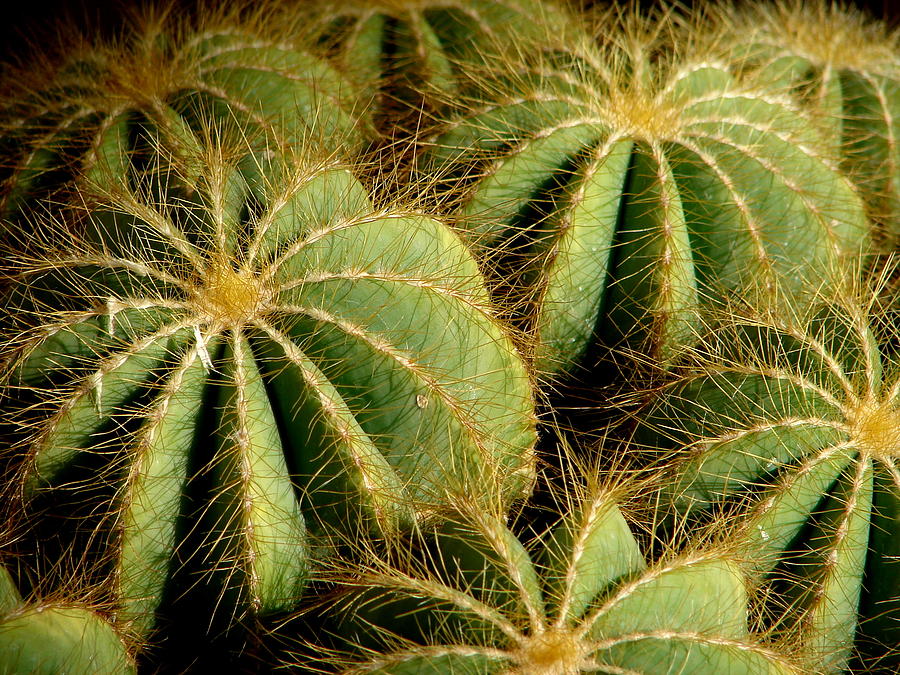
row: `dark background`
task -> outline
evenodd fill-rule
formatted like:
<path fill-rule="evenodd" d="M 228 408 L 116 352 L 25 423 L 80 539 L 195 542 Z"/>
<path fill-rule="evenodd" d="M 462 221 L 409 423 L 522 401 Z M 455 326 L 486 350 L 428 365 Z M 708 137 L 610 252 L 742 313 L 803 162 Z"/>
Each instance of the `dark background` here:
<path fill-rule="evenodd" d="M 100 32 L 110 32 L 120 23 L 124 8 L 150 4 L 145 0 L 139 2 L 123 0 L 6 0 L 0 10 L 0 59 L 3 63 L 20 58 L 28 59 L 28 43 L 32 41 L 38 44 L 55 41 L 53 34 L 56 29 L 58 18 L 63 18 L 64 24 L 88 25 Z M 896 27 L 900 22 L 900 0 L 857 0 L 850 4 L 866 9 L 872 14 Z M 200 0 L 172 0 L 177 11 L 190 11 Z M 650 0 L 643 0 L 642 5 L 655 4 Z M 830 2 L 833 0 L 807 0 L 811 2 Z"/>

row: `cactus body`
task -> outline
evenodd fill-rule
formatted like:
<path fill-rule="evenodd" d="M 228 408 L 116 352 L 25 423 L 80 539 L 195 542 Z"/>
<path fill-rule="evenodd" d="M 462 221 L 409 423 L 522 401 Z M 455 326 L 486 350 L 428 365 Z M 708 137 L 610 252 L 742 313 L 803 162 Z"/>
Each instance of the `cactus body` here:
<path fill-rule="evenodd" d="M 73 177 L 106 186 L 111 179 L 126 186 L 134 184 L 134 167 L 162 160 L 180 165 L 179 179 L 191 186 L 199 177 L 200 168 L 185 161 L 217 124 L 238 127 L 259 153 L 276 143 L 298 143 L 312 137 L 335 148 L 360 147 L 365 140 L 366 126 L 354 88 L 338 70 L 304 46 L 303 39 L 285 40 L 300 17 L 295 17 L 277 30 L 262 28 L 279 24 L 273 5 L 264 3 L 251 15 L 226 12 L 191 26 L 186 20 L 144 21 L 116 44 L 91 44 L 69 51 L 51 73 L 23 71 L 11 73 L 7 85 L 25 90 L 0 116 L 0 139 L 8 156 L 0 200 L 0 214 L 5 220 L 34 207 L 34 198 L 58 191 Z"/>
<path fill-rule="evenodd" d="M 706 354 L 696 371 L 667 388 L 644 420 L 647 443 L 687 449 L 669 476 L 672 504 L 682 511 L 701 513 L 707 509 L 724 509 L 736 523 L 732 529 L 775 625 L 801 642 L 817 671 L 843 672 L 854 649 L 881 655 L 883 668 L 897 658 L 900 618 L 900 511 L 900 474 L 897 461 L 900 436 L 900 408 L 897 364 L 881 355 L 862 311 L 852 306 L 833 306 L 808 321 L 752 317 L 720 330 L 715 349 Z"/>
<path fill-rule="evenodd" d="M 844 170 L 860 188 L 871 217 L 883 225 L 892 245 L 900 241 L 900 94 L 900 63 L 898 34 L 860 11 L 836 4 L 807 5 L 798 1 L 771 5 L 762 4 L 735 16 L 733 25 L 742 27 L 730 42 L 743 68 L 755 70 L 755 76 L 796 95 L 811 109 L 823 127 L 836 156 L 840 157 Z M 746 26 L 754 26 L 748 36 Z"/>
<path fill-rule="evenodd" d="M 22 274 L 12 296 L 21 322 L 6 379 L 8 396 L 23 403 L 6 411 L 13 423 L 29 428 L 21 483 L 27 495 L 70 494 L 62 498 L 106 514 L 94 527 L 108 549 L 99 553 L 119 603 L 118 620 L 142 638 L 151 631 L 174 569 L 184 564 L 224 597 L 237 619 L 290 607 L 306 579 L 310 535 L 372 531 L 388 535 L 441 513 L 447 493 L 491 481 L 484 502 L 506 502 L 530 490 L 534 423 L 529 381 L 522 362 L 492 314 L 476 264 L 450 229 L 426 216 L 375 211 L 364 188 L 346 167 L 329 161 L 292 168 L 285 157 L 265 167 L 251 162 L 242 170 L 213 150 L 197 164 L 205 167 L 194 193 L 172 183 L 162 204 L 127 191 L 87 215 L 84 240 L 75 239 Z"/>
<path fill-rule="evenodd" d="M 346 673 L 386 673 L 439 672 L 524 675 L 574 675 L 581 672 L 662 674 L 672 672 L 770 674 L 794 672 L 790 666 L 752 640 L 747 631 L 745 585 L 736 565 L 713 554 L 695 554 L 648 567 L 620 511 L 608 493 L 579 501 L 555 528 L 526 548 L 499 518 L 476 512 L 438 533 L 428 562 L 414 564 L 411 571 L 379 566 L 353 582 L 364 587 L 342 631 L 347 640 L 367 642 L 378 635 L 394 644 L 368 661 L 346 666 Z"/>
<path fill-rule="evenodd" d="M 511 50 L 523 36 L 550 38 L 558 35 L 558 28 L 566 23 L 567 17 L 558 7 L 533 0 L 384 0 L 377 2 L 345 0 L 339 3 L 323 2 L 317 12 L 316 27 L 313 31 L 334 53 L 339 67 L 371 90 L 386 88 L 388 95 L 381 98 L 379 108 L 391 107 L 390 97 L 408 98 L 414 90 L 421 95 L 408 103 L 417 117 L 421 115 L 422 106 L 436 105 L 441 98 L 453 95 L 464 89 L 471 70 L 501 52 Z M 381 114 L 389 116 L 389 124 L 397 125 L 397 110 L 380 110 Z"/>
<path fill-rule="evenodd" d="M 121 675 L 135 672 L 134 665 L 121 639 L 109 624 L 98 615 L 86 608 L 56 603 L 24 604 L 6 568 L 0 566 L 0 674 L 5 675 L 18 675 L 24 673 L 35 675 L 52 675 L 65 672 L 74 675 Z"/>
<path fill-rule="evenodd" d="M 508 270 L 526 269 L 514 283 L 513 298 L 523 301 L 539 339 L 538 368 L 550 373 L 571 368 L 597 333 L 608 345 L 625 341 L 666 364 L 691 339 L 699 306 L 726 293 L 755 285 L 763 295 L 797 296 L 806 283 L 819 283 L 837 268 L 842 257 L 866 248 L 869 235 L 859 197 L 822 152 L 808 121 L 784 99 L 735 81 L 724 65 L 695 54 L 685 58 L 657 52 L 647 35 L 651 20 L 636 33 L 614 23 L 605 30 L 624 44 L 603 50 L 585 47 L 574 51 L 568 59 L 498 68 L 485 78 L 483 99 L 466 101 L 460 115 L 448 122 L 421 164 L 460 190 L 453 178 L 462 175 L 466 182 L 455 211 L 476 245 L 486 250 L 490 267 L 509 257 Z"/>

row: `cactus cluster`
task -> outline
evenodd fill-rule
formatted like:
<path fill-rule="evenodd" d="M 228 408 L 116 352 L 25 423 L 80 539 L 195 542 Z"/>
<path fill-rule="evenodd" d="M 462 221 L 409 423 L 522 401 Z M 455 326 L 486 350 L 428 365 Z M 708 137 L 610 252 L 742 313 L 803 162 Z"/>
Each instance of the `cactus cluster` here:
<path fill-rule="evenodd" d="M 895 672 L 900 666 L 900 381 L 894 248 L 899 238 L 900 53 L 896 31 L 839 3 L 813 8 L 788 0 L 752 7 L 581 7 L 558 0 L 245 1 L 221 10 L 202 0 L 190 13 L 162 3 L 127 21 L 114 38 L 83 33 L 30 53 L 0 76 L 0 290 L 6 310 L 0 325 L 0 561 L 0 673 L 190 671 L 512 675 L 641 674 L 827 675 Z"/>

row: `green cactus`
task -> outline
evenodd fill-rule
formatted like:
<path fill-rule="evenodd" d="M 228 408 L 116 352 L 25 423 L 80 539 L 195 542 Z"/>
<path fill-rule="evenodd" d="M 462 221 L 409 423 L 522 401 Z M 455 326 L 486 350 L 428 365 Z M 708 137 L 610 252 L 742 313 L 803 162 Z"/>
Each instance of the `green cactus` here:
<path fill-rule="evenodd" d="M 121 639 L 108 622 L 86 607 L 59 602 L 24 603 L 8 571 L 0 566 L 0 675 L 56 675 L 63 672 L 72 675 L 123 675 L 135 672 L 134 664 Z"/>
<path fill-rule="evenodd" d="M 450 492 L 478 488 L 486 503 L 507 503 L 529 491 L 533 473 L 534 417 L 529 378 L 506 333 L 494 317 L 477 266 L 458 237 L 443 224 L 420 214 L 377 209 L 350 169 L 335 159 L 277 157 L 271 164 L 234 163 L 229 149 L 211 145 L 189 165 L 204 167 L 191 194 L 173 182 L 159 204 L 150 192 L 111 191 L 105 204 L 86 209 L 83 235 L 17 264 L 6 335 L 5 421 L 27 432 L 8 457 L 24 459 L 18 484 L 28 498 L 78 505 L 62 528 L 85 530 L 105 570 L 119 625 L 143 640 L 155 626 L 162 598 L 178 568 L 194 569 L 217 594 L 229 622 L 290 607 L 305 581 L 311 544 L 334 531 L 388 535 L 440 516 Z M 82 512 L 101 513 L 100 523 L 76 521 Z M 63 232 L 42 233 L 52 241 Z"/>
<path fill-rule="evenodd" d="M 900 31 L 890 29 L 864 12 L 841 3 L 804 3 L 798 0 L 749 5 L 730 18 L 735 33 L 728 41 L 732 57 L 737 56 L 740 67 L 756 71 L 755 76 L 798 95 L 819 120 L 846 172 L 862 190 L 870 216 L 883 225 L 893 247 L 900 242 L 900 101 Z"/>
<path fill-rule="evenodd" d="M 842 258 L 868 248 L 869 230 L 858 195 L 821 150 L 818 135 L 797 107 L 757 84 L 736 81 L 724 62 L 711 61 L 695 27 L 693 33 L 678 28 L 679 15 L 614 10 L 604 17 L 597 32 L 606 42 L 598 48 L 573 37 L 570 57 L 503 63 L 484 75 L 482 93 L 462 101 L 458 115 L 447 122 L 420 163 L 424 171 L 442 176 L 459 223 L 488 258 L 485 266 L 510 272 L 497 286 L 513 284 L 512 297 L 538 337 L 536 360 L 540 371 L 551 373 L 571 369 L 597 334 L 606 344 L 626 343 L 666 366 L 690 340 L 697 323 L 697 307 L 733 291 L 797 298 L 811 281 L 819 283 L 840 268 Z M 522 53 L 539 53 L 525 44 Z"/>
<path fill-rule="evenodd" d="M 665 560 L 648 567 L 611 490 L 581 488 L 582 497 L 568 496 L 562 505 L 565 510 L 557 525 L 526 545 L 507 527 L 506 520 L 475 505 L 463 506 L 461 520 L 438 531 L 432 543 L 423 545 L 420 554 L 395 556 L 402 565 L 373 556 L 364 570 L 348 569 L 346 580 L 351 586 L 339 632 L 349 642 L 364 646 L 364 654 L 343 659 L 339 667 L 343 673 L 449 673 L 525 675 L 575 675 L 579 673 L 641 673 L 645 675 L 681 673 L 777 674 L 797 673 L 787 660 L 748 634 L 746 588 L 738 566 L 721 553 L 696 552 Z"/>
<path fill-rule="evenodd" d="M 200 168 L 186 163 L 211 123 L 233 122 L 260 154 L 274 143 L 297 143 L 312 137 L 339 147 L 361 147 L 369 133 L 357 92 L 341 72 L 311 50 L 302 30 L 303 14 L 287 15 L 275 1 L 256 4 L 239 3 L 224 10 L 200 9 L 200 20 L 191 20 L 172 12 L 161 18 L 149 13 L 116 40 L 106 43 L 82 36 L 70 41 L 53 67 L 35 65 L 49 59 L 33 53 L 20 68 L 11 68 L 3 78 L 4 103 L 0 121 L 0 142 L 3 148 L 5 174 L 0 192 L 0 217 L 8 219 L 34 208 L 34 198 L 63 189 L 72 178 L 113 179 L 125 185 L 134 184 L 133 167 L 154 161 L 158 151 L 181 167 L 180 179 L 190 186 L 199 179 Z"/>
<path fill-rule="evenodd" d="M 679 512 L 727 514 L 729 534 L 737 541 L 773 625 L 803 645 L 816 672 L 842 673 L 855 651 L 878 660 L 885 673 L 900 662 L 900 461 L 900 363 L 884 356 L 875 342 L 865 297 L 849 301 L 832 303 L 809 317 L 743 312 L 717 328 L 681 378 L 664 388 L 642 417 L 641 440 L 650 447 L 676 450 L 666 474 L 668 503 Z"/>
<path fill-rule="evenodd" d="M 390 132 L 395 134 L 398 117 L 394 97 L 413 98 L 407 102 L 406 112 L 420 118 L 424 107 L 437 104 L 441 97 L 453 96 L 464 89 L 473 69 L 504 51 L 510 51 L 523 36 L 548 41 L 559 38 L 559 29 L 571 20 L 561 8 L 535 0 L 342 0 L 338 3 L 322 0 L 317 4 L 314 34 L 318 33 L 320 42 L 327 45 L 342 70 L 351 74 L 363 85 L 374 91 L 384 88 L 379 107 Z"/>

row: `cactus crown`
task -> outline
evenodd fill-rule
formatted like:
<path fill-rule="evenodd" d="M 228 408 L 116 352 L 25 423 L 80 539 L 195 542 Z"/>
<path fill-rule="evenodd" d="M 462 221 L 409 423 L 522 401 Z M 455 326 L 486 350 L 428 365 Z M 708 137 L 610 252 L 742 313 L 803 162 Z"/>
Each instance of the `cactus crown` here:
<path fill-rule="evenodd" d="M 555 495 L 556 525 L 533 537 L 535 527 L 514 517 L 511 521 L 460 499 L 458 521 L 418 540 L 413 548 L 400 547 L 386 555 L 370 549 L 363 552 L 363 566 L 338 569 L 340 580 L 349 586 L 343 601 L 334 606 L 344 610 L 345 620 L 339 630 L 348 641 L 359 640 L 368 654 L 337 658 L 346 673 L 472 672 L 513 675 L 576 675 L 583 672 L 664 674 L 674 667 L 693 673 L 704 667 L 737 673 L 793 673 L 792 665 L 747 632 L 744 584 L 726 549 L 685 551 L 648 566 L 616 500 L 626 495 L 615 484 L 603 484 L 596 471 L 581 467 L 568 493 Z M 517 529 L 532 533 L 526 543 L 512 532 Z"/>
<path fill-rule="evenodd" d="M 112 37 L 103 37 L 73 24 L 65 25 L 55 44 L 42 45 L 29 53 L 29 60 L 13 66 L 4 77 L 4 86 L 12 87 L 16 95 L 6 98 L 22 104 L 29 101 L 36 108 L 42 103 L 50 109 L 80 101 L 87 110 L 110 111 L 129 105 L 141 107 L 158 103 L 177 91 L 194 87 L 201 79 L 205 64 L 196 48 L 206 39 L 213 36 L 253 37 L 261 44 L 291 48 L 297 45 L 309 46 L 302 16 L 278 2 L 238 2 L 220 6 L 202 3 L 196 13 L 176 12 L 173 5 L 167 8 L 148 6 L 133 8 L 126 13 L 123 29 Z"/>
<path fill-rule="evenodd" d="M 685 67 L 694 67 L 707 61 L 711 57 L 713 41 L 705 32 L 705 45 L 698 37 L 700 33 L 689 28 L 688 24 L 695 16 L 686 16 L 671 8 L 643 11 L 634 4 L 610 7 L 593 19 L 595 40 L 599 43 L 598 58 L 595 62 L 607 64 L 595 74 L 600 75 L 597 91 L 585 93 L 584 102 L 594 101 L 598 115 L 608 120 L 609 126 L 627 136 L 647 142 L 659 142 L 678 138 L 685 124 L 685 96 L 673 95 L 672 88 Z"/>
<path fill-rule="evenodd" d="M 516 52 L 508 51 L 502 59 L 488 63 L 486 75 L 504 80 L 511 91 L 492 91 L 487 93 L 486 100 L 498 100 L 524 93 L 542 101 L 541 94 L 564 93 L 562 99 L 582 107 L 593 120 L 583 120 L 608 127 L 618 136 L 651 142 L 661 142 L 678 138 L 689 119 L 684 114 L 689 103 L 689 92 L 676 92 L 677 80 L 686 74 L 685 69 L 702 66 L 712 52 L 712 39 L 706 47 L 683 25 L 683 16 L 674 12 L 652 11 L 644 14 L 635 7 L 624 8 L 613 7 L 595 19 L 595 44 L 588 39 L 590 31 L 569 30 L 564 41 L 554 36 L 554 43 L 563 45 L 552 51 L 538 41 L 533 49 L 528 42 Z M 695 48 L 678 49 L 679 37 Z M 465 102 L 476 109 L 481 106 L 474 100 Z M 522 72 L 524 77 L 517 79 L 513 73 Z M 562 57 L 564 51 L 571 61 Z"/>
<path fill-rule="evenodd" d="M 666 462 L 668 508 L 714 519 L 712 528 L 740 543 L 769 622 L 804 646 L 815 667 L 831 673 L 843 670 L 856 652 L 871 657 L 873 644 L 880 644 L 880 658 L 898 658 L 883 646 L 896 643 L 899 585 L 897 543 L 900 526 L 900 372 L 896 357 L 883 352 L 875 337 L 885 319 L 872 309 L 879 290 L 860 288 L 843 296 L 826 295 L 806 311 L 767 311 L 735 309 L 714 328 L 683 377 L 663 388 L 644 421 L 652 421 L 651 443 L 675 449 Z M 722 514 L 727 514 L 728 526 L 722 528 Z"/>
<path fill-rule="evenodd" d="M 713 25 L 703 34 L 692 24 L 702 19 L 673 10 L 641 14 L 636 5 L 601 15 L 594 40 L 587 30 L 563 49 L 521 48 L 519 61 L 499 59 L 484 66 L 477 96 L 463 97 L 456 117 L 447 121 L 420 165 L 445 179 L 447 202 L 476 248 L 510 274 L 496 286 L 536 338 L 537 369 L 548 374 L 569 370 L 597 337 L 610 346 L 629 345 L 669 366 L 692 337 L 698 307 L 734 290 L 752 287 L 762 295 L 800 300 L 803 286 L 823 276 L 838 277 L 846 256 L 869 248 L 869 235 L 860 200 L 799 104 L 750 77 L 738 79 L 717 54 L 721 25 Z"/>
<path fill-rule="evenodd" d="M 862 453 L 869 455 L 883 462 L 890 462 L 900 459 L 900 413 L 895 402 L 889 401 L 863 401 L 853 412 L 850 424 L 850 435 L 855 446 L 859 448 Z"/>

